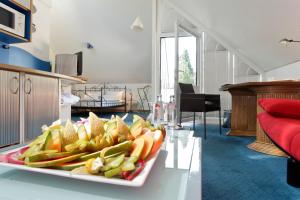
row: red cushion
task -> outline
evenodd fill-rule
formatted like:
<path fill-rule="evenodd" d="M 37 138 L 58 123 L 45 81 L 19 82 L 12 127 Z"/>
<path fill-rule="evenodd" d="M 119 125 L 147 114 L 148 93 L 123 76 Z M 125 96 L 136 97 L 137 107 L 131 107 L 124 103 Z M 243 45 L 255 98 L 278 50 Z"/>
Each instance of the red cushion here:
<path fill-rule="evenodd" d="M 298 160 L 300 160 L 300 120 L 295 119 L 283 118 L 275 117 L 265 112 L 258 114 L 258 119 L 262 128 L 271 139 L 272 140 L 279 146 L 289 154 Z"/>
<path fill-rule="evenodd" d="M 268 99 L 262 99 L 264 98 L 258 100 L 259 104 L 265 111 L 274 116 L 280 117 L 295 118 L 300 118 L 300 100 L 280 99 L 274 99 L 272 98 Z"/>

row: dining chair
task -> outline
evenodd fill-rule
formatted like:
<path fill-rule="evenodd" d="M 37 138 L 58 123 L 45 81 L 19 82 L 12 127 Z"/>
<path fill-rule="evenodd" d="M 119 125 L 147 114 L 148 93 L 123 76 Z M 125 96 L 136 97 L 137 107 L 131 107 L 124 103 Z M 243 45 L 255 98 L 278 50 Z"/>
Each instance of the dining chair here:
<path fill-rule="evenodd" d="M 202 112 L 203 114 L 204 128 L 204 139 L 206 139 L 207 128 L 206 125 L 206 113 L 209 112 L 218 111 L 219 113 L 219 129 L 220 135 L 222 134 L 221 125 L 221 112 L 220 99 L 220 95 L 218 94 L 196 94 L 195 92 L 192 84 L 189 84 L 179 83 L 180 92 L 180 96 L 179 121 L 181 125 L 182 119 L 182 112 L 192 112 L 194 113 L 193 118 L 193 128 L 195 131 L 195 120 L 196 112 Z"/>

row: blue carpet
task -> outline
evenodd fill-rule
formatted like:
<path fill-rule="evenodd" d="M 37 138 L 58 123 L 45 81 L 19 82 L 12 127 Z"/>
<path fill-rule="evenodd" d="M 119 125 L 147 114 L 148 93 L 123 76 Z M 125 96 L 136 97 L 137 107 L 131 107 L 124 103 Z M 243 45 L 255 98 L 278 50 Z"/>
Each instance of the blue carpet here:
<path fill-rule="evenodd" d="M 245 147 L 256 139 L 252 137 L 232 137 L 223 135 L 219 135 L 218 125 L 207 125 L 207 140 L 203 140 L 203 157 L 202 166 L 203 168 L 202 187 L 203 200 L 295 200 L 300 199 L 300 189 L 294 188 L 286 184 L 286 158 L 276 157 L 263 154 L 251 150 Z M 203 125 L 196 125 L 195 137 L 203 137 Z M 132 114 L 130 114 L 126 120 L 127 124 L 132 121 Z M 100 117 L 109 118 L 111 114 L 102 115 Z M 148 113 L 137 113 L 145 117 Z M 78 116 L 73 118 L 74 121 L 80 118 Z M 125 114 L 119 114 L 119 116 L 123 116 Z M 223 129 L 224 134 L 227 130 Z"/>
<path fill-rule="evenodd" d="M 217 125 L 208 125 L 207 140 L 203 140 L 203 189 L 203 200 L 215 200 L 219 199 L 224 200 L 295 200 L 300 199 L 300 189 L 294 188 L 286 184 L 286 158 L 271 156 L 259 153 L 245 147 L 256 139 L 253 137 L 235 137 L 222 135 L 221 137 L 219 134 L 219 130 Z M 196 128 L 195 136 L 202 136 L 203 130 L 203 126 L 199 124 Z M 223 129 L 225 134 L 227 130 Z"/>

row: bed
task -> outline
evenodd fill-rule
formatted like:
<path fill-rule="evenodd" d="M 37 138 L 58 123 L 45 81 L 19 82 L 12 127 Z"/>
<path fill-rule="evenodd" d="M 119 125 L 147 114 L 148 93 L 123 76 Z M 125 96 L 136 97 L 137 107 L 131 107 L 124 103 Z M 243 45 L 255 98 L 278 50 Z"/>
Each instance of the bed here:
<path fill-rule="evenodd" d="M 120 111 L 127 112 L 127 105 L 132 99 L 131 95 L 128 95 L 128 91 L 126 86 L 122 87 L 102 85 L 103 86 L 94 86 L 90 87 L 85 85 L 84 87 L 79 89 L 77 88 L 72 90 L 72 93 L 80 98 L 79 102 L 73 105 L 72 106 L 72 113 L 76 113 L 87 112 L 91 111 L 94 112 L 111 112 Z"/>

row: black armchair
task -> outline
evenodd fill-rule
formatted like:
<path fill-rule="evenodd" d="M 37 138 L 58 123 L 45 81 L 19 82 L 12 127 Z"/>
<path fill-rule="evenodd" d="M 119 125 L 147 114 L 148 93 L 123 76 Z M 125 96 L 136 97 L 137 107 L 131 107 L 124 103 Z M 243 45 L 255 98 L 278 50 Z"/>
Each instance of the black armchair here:
<path fill-rule="evenodd" d="M 180 91 L 181 89 L 180 100 L 180 114 L 179 119 L 181 125 L 182 116 L 182 112 L 192 112 L 194 113 L 193 120 L 193 129 L 195 129 L 195 113 L 198 112 L 203 112 L 204 114 L 204 137 L 206 140 L 206 113 L 209 112 L 215 111 L 219 111 L 219 127 L 220 135 L 222 134 L 221 125 L 221 112 L 220 99 L 220 95 L 212 94 L 195 94 L 192 84 L 187 84 L 179 83 Z"/>

